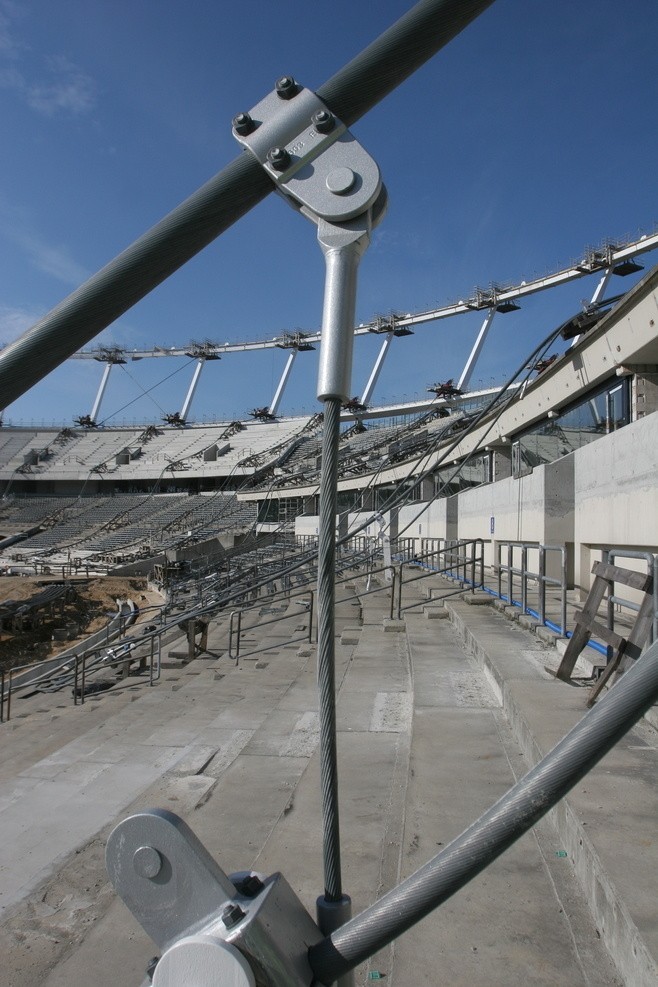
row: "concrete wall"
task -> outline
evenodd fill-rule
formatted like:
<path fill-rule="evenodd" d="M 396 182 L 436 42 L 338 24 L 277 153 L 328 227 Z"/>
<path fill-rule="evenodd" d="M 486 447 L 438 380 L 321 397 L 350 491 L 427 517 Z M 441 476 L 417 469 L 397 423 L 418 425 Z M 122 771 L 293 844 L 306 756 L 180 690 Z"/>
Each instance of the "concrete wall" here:
<path fill-rule="evenodd" d="M 398 537 L 403 538 L 414 538 L 418 540 L 427 537 L 446 537 L 448 507 L 448 503 L 451 498 L 444 498 L 427 504 L 416 503 L 400 508 L 398 520 Z"/>
<path fill-rule="evenodd" d="M 495 564 L 495 542 L 520 541 L 549 545 L 567 545 L 569 559 L 568 584 L 588 589 L 591 582 L 590 572 L 592 563 L 599 559 L 601 547 L 624 547 L 637 551 L 658 552 L 658 414 L 652 414 L 590 444 L 553 463 L 536 468 L 517 478 L 511 477 L 470 489 L 429 504 L 415 503 L 399 508 L 396 531 L 400 538 L 416 538 L 419 551 L 421 538 L 483 539 L 485 543 L 485 564 Z M 296 533 L 316 534 L 317 517 L 297 518 Z M 559 556 L 548 554 L 547 574 L 557 576 L 559 572 Z M 350 528 L 373 516 L 371 512 L 350 514 Z M 380 528 L 372 522 L 367 532 L 375 536 Z M 395 538 L 396 528 L 393 517 L 390 534 Z"/>
<path fill-rule="evenodd" d="M 622 546 L 638 551 L 658 552 L 658 414 L 646 417 L 580 450 L 575 457 L 574 484 L 575 513 L 574 538 L 578 546 L 576 582 L 583 587 L 589 587 L 591 563 L 600 557 L 600 546 Z"/>

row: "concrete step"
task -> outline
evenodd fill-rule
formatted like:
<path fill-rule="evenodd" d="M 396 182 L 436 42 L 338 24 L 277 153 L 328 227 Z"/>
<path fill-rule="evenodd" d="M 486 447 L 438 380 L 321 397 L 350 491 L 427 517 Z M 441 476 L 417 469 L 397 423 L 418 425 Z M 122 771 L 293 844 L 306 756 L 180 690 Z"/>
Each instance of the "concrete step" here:
<path fill-rule="evenodd" d="M 564 798 L 551 814 L 563 844 L 588 899 L 600 935 L 613 954 L 625 983 L 645 987 L 658 983 L 658 926 L 655 921 L 656 872 L 658 867 L 658 844 L 655 838 L 655 822 L 658 805 L 656 782 L 658 763 L 658 740 L 655 731 L 643 720 Z M 464 644 L 477 659 L 498 695 L 515 737 L 531 764 L 537 763 L 586 712 L 587 690 L 558 681 L 545 669 L 545 653 L 530 633 L 510 625 L 502 616 L 490 610 L 474 610 L 461 603 L 447 603 L 452 623 Z"/>

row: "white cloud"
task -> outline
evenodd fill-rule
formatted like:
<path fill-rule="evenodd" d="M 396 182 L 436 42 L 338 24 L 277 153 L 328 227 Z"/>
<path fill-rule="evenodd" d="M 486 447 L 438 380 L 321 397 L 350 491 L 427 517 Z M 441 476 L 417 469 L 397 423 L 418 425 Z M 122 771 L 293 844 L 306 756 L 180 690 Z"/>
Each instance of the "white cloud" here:
<path fill-rule="evenodd" d="M 50 117 L 67 114 L 77 116 L 91 111 L 96 104 L 96 86 L 94 80 L 81 68 L 62 55 L 43 55 L 40 59 L 11 34 L 12 21 L 24 12 L 11 0 L 0 0 L 0 88 L 13 91 L 32 109 L 41 114 Z"/>
<path fill-rule="evenodd" d="M 0 345 L 6 345 L 18 338 L 41 318 L 43 312 L 36 309 L 32 310 L 25 308 L 15 308 L 8 306 L 0 305 Z"/>
<path fill-rule="evenodd" d="M 89 272 L 72 257 L 67 247 L 60 245 L 52 245 L 45 242 L 37 235 L 28 231 L 14 228 L 5 230 L 6 235 L 24 249 L 31 261 L 36 268 L 69 286 L 76 287 L 89 278 Z"/>
<path fill-rule="evenodd" d="M 12 0 L 0 0 L 0 53 L 6 57 L 13 58 L 17 58 L 22 47 L 18 41 L 13 36 L 11 30 L 11 21 L 20 14 L 20 10 Z"/>
<path fill-rule="evenodd" d="M 96 86 L 89 76 L 63 56 L 56 56 L 46 59 L 48 78 L 42 82 L 29 85 L 24 90 L 25 99 L 31 108 L 47 116 L 54 116 L 62 111 L 77 115 L 90 111 L 95 106 Z"/>

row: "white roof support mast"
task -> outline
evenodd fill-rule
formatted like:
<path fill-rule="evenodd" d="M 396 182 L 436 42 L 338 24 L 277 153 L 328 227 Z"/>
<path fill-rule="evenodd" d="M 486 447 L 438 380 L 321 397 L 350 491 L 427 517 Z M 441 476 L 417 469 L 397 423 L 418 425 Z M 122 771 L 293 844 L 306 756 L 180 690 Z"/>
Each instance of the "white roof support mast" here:
<path fill-rule="evenodd" d="M 362 395 L 359 402 L 366 407 L 369 403 L 373 392 L 378 380 L 379 376 L 393 339 L 394 335 L 393 331 L 389 331 L 386 335 Z"/>
<path fill-rule="evenodd" d="M 96 422 L 104 394 L 106 389 L 113 363 L 114 362 L 108 361 L 105 366 L 102 377 L 90 415 L 91 422 Z"/>
<path fill-rule="evenodd" d="M 272 417 L 276 417 L 280 403 L 299 349 L 295 347 L 290 352 L 277 388 L 269 408 L 269 413 Z"/>
<path fill-rule="evenodd" d="M 497 309 L 493 307 L 488 310 L 477 337 L 457 384 L 457 389 L 461 391 L 466 390 L 469 383 L 478 358 L 483 347 Z"/>
<path fill-rule="evenodd" d="M 202 371 L 205 364 L 205 357 L 200 357 L 197 361 L 192 380 L 189 387 L 182 407 L 179 416 L 182 422 L 186 421 L 199 380 Z"/>

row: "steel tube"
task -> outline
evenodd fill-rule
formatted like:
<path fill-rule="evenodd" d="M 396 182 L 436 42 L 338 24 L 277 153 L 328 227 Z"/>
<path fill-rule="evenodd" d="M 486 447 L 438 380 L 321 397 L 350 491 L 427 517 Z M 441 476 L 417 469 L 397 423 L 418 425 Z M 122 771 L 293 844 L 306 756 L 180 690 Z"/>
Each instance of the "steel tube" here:
<path fill-rule="evenodd" d="M 204 248 L 273 190 L 273 183 L 253 156 L 243 153 L 68 297 L 27 332 L 0 353 L 0 391 L 3 407 L 7 407 Z M 423 0 L 316 91 L 332 111 L 350 126 L 477 17 L 494 0 Z"/>
<path fill-rule="evenodd" d="M 546 621 L 546 552 L 545 547 L 540 545 L 539 548 L 539 608 L 540 619 L 543 625 Z"/>
<path fill-rule="evenodd" d="M 317 90 L 317 94 L 340 119 L 349 126 L 355 122 L 450 41 L 491 4 L 494 0 L 421 0 L 349 63 Z"/>
<path fill-rule="evenodd" d="M 201 188 L 70 295 L 26 333 L 0 353 L 0 392 L 6 407 L 114 321 L 207 245 L 268 194 L 274 186 L 255 159 L 243 154 Z"/>
<path fill-rule="evenodd" d="M 542 817 L 609 751 L 658 698 L 658 646 L 656 642 L 608 693 L 557 745 L 551 752 L 480 818 L 436 856 L 396 888 L 309 951 L 309 961 L 316 979 L 327 985 L 381 949 L 428 914 L 484 869 Z"/>

